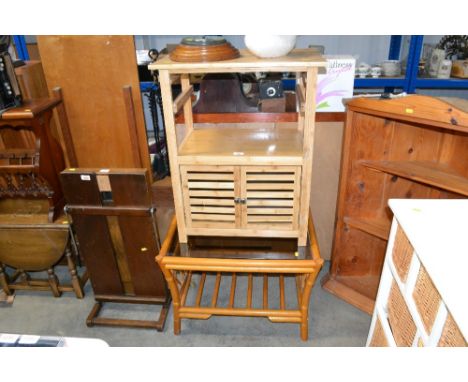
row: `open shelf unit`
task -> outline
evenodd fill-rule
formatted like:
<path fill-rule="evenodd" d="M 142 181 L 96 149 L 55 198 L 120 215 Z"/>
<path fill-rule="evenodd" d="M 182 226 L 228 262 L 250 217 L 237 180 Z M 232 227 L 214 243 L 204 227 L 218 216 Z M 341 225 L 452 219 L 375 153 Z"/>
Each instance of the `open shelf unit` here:
<path fill-rule="evenodd" d="M 162 95 L 179 237 L 183 249 L 188 242 L 188 236 L 263 237 L 278 237 L 297 238 L 299 253 L 305 249 L 307 234 L 307 223 L 310 199 L 312 152 L 315 123 L 315 95 L 318 70 L 326 66 L 325 60 L 312 49 L 296 49 L 286 56 L 262 60 L 244 49 L 236 59 L 203 63 L 189 63 L 175 62 L 166 56 L 149 65 L 149 70 L 158 70 Z M 296 72 L 296 85 L 302 95 L 297 108 L 297 118 L 295 122 L 263 121 L 256 123 L 246 120 L 229 123 L 218 121 L 197 122 L 192 112 L 192 102 L 193 86 L 190 82 L 190 74 L 225 73 L 248 73 L 259 72 Z M 170 86 L 176 82 L 181 84 L 181 92 L 176 98 Z M 179 111 L 183 111 L 183 123 L 175 117 Z"/>
<path fill-rule="evenodd" d="M 383 100 L 364 98 L 355 98 L 348 103 L 348 107 L 344 139 L 336 224 L 330 271 L 322 281 L 325 289 L 368 313 L 372 312 L 390 229 L 392 215 L 388 205 L 388 199 L 456 199 L 468 197 L 468 102 L 462 100 L 440 99 L 419 95 L 412 95 L 392 100 Z"/>

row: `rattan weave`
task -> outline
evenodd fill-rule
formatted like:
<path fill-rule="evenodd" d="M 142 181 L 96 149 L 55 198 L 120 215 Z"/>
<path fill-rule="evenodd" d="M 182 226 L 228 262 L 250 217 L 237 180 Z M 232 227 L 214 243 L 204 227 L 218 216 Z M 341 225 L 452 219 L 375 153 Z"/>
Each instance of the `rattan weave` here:
<path fill-rule="evenodd" d="M 445 322 L 441 336 L 439 341 L 438 346 L 443 347 L 466 347 L 467 343 L 450 313 L 449 313 Z"/>
<path fill-rule="evenodd" d="M 405 283 L 407 278 L 409 268 L 413 254 L 414 250 L 407 237 L 399 225 L 395 237 L 394 248 L 393 246 L 392 256 L 395 267 L 400 278 Z"/>
<path fill-rule="evenodd" d="M 413 293 L 413 298 L 420 316 L 422 320 L 427 333 L 430 334 L 441 302 L 441 298 L 430 277 L 425 268 L 421 265 Z"/>
<path fill-rule="evenodd" d="M 372 339 L 369 345 L 371 347 L 388 347 L 389 345 L 386 337 L 379 317 L 377 316 L 376 322 L 373 334 Z"/>
<path fill-rule="evenodd" d="M 416 326 L 414 322 L 402 295 L 394 280 L 393 280 L 388 302 L 388 316 L 390 325 L 395 341 L 398 346 L 412 346 L 416 332 Z"/>

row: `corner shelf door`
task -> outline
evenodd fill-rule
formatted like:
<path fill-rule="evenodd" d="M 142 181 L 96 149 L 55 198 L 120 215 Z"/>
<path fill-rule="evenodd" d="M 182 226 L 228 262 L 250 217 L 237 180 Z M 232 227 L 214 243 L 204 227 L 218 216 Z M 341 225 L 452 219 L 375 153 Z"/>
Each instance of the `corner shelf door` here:
<path fill-rule="evenodd" d="M 185 216 L 187 228 L 222 229 L 233 229 L 291 231 L 298 230 L 299 218 L 299 208 L 301 177 L 301 166 L 295 166 L 190 166 L 181 165 L 181 172 Z"/>

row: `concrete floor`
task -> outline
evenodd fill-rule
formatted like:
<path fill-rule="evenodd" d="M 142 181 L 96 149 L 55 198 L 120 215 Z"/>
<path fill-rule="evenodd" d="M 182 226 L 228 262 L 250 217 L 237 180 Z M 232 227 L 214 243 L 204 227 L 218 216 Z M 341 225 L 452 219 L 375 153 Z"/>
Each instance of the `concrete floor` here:
<path fill-rule="evenodd" d="M 304 342 L 299 339 L 299 325 L 271 323 L 267 318 L 223 317 L 213 317 L 207 320 L 182 320 L 182 333 L 176 337 L 173 333 L 172 308 L 170 310 L 164 331 L 160 332 L 150 329 L 98 327 L 88 328 L 85 324 L 86 318 L 94 303 L 93 293 L 89 281 L 85 287 L 86 298 L 80 300 L 76 299 L 73 293 L 67 292 L 59 298 L 53 298 L 50 292 L 17 291 L 13 305 L 0 305 L 0 332 L 57 336 L 93 338 L 100 338 L 112 346 L 364 346 L 367 338 L 371 317 L 321 289 L 319 282 L 330 265 L 326 263 L 312 292 L 310 304 L 309 329 L 309 340 Z M 102 311 L 103 315 L 121 318 L 155 319 L 159 313 L 159 306 L 124 304 L 108 304 Z M 158 217 L 162 236 L 166 233 L 168 220 L 172 215 L 171 209 L 158 209 Z M 292 279 L 286 279 L 286 302 L 296 302 L 296 297 Z M 254 284 L 253 306 L 261 301 L 261 279 L 255 279 Z M 236 292 L 236 301 L 245 301 L 246 283 L 239 280 Z M 229 287 L 221 289 L 218 302 L 221 307 L 228 299 Z M 59 267 L 58 274 L 61 281 L 66 281 L 68 277 L 65 267 Z M 269 302 L 278 301 L 277 288 L 272 288 Z M 213 279 L 207 278 L 204 290 L 209 290 Z M 196 288 L 190 288 L 194 293 Z M 189 295 L 188 300 L 194 297 Z"/>

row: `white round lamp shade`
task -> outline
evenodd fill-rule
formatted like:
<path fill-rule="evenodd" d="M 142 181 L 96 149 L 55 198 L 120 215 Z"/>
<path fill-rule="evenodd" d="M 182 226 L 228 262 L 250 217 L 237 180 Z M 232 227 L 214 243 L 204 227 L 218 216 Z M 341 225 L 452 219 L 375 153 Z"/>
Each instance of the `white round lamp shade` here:
<path fill-rule="evenodd" d="M 245 44 L 249 51 L 250 51 L 255 55 L 262 58 L 269 58 L 280 57 L 286 55 L 294 48 L 296 41 L 297 36 L 293 35 L 245 35 Z"/>

